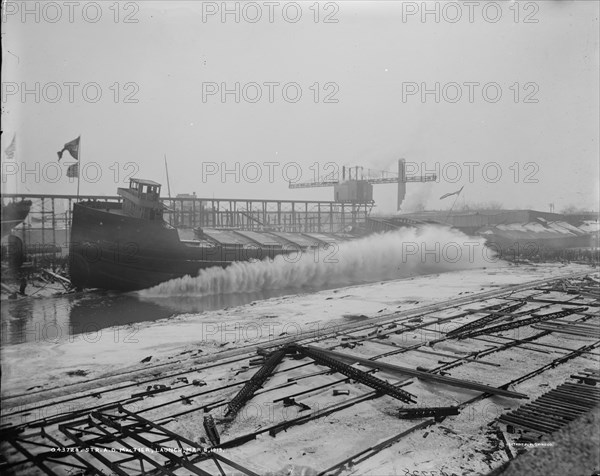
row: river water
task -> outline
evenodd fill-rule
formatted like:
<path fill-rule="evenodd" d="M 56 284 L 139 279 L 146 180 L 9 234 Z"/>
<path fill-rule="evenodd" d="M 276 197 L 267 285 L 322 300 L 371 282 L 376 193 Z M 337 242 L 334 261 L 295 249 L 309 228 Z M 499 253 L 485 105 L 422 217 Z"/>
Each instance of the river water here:
<path fill-rule="evenodd" d="M 234 293 L 204 296 L 144 298 L 135 293 L 119 293 L 95 291 L 48 297 L 29 297 L 11 301 L 3 301 L 1 308 L 1 345 L 12 345 L 27 342 L 58 342 L 80 334 L 88 334 L 92 336 L 100 330 L 116 326 L 120 326 L 171 318 L 188 313 L 199 313 L 247 304 L 254 301 L 303 292 L 314 292 L 320 289 L 305 288 L 301 289 L 284 289 L 246 293 Z"/>

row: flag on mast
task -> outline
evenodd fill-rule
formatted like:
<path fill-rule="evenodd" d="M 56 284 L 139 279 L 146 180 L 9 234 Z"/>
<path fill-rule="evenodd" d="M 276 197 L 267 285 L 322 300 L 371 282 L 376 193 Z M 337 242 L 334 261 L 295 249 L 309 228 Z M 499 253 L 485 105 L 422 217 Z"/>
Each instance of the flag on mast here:
<path fill-rule="evenodd" d="M 7 148 L 5 150 L 6 158 L 9 160 L 13 160 L 16 152 L 16 132 L 11 142 Z"/>
<path fill-rule="evenodd" d="M 464 185 L 462 188 L 455 192 L 445 194 L 440 197 L 440 200 L 454 195 L 459 195 L 462 191 L 464 187 Z"/>
<path fill-rule="evenodd" d="M 59 162 L 61 160 L 64 152 L 68 151 L 73 158 L 77 160 L 79 159 L 79 154 L 80 136 L 75 139 L 65 144 L 62 150 L 57 152 Z"/>

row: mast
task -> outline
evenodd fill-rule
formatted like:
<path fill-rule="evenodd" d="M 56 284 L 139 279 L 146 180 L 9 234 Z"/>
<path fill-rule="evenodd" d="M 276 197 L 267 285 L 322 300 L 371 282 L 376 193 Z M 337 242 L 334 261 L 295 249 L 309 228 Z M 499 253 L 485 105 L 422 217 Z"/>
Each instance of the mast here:
<path fill-rule="evenodd" d="M 165 153 L 164 157 L 166 174 L 167 183 L 168 195 L 169 199 L 171 199 L 171 194 L 169 176 L 168 171 L 167 158 Z"/>
<path fill-rule="evenodd" d="M 448 211 L 446 218 L 446 223 L 449 223 L 449 217 L 461 193 L 464 188 L 464 185 L 458 192 L 456 195 L 456 197 L 453 202 L 452 205 Z"/>
<path fill-rule="evenodd" d="M 82 146 L 81 133 L 79 136 L 79 140 L 77 152 L 78 157 L 77 170 L 77 202 L 79 202 L 80 194 L 80 180 L 82 165 Z"/>

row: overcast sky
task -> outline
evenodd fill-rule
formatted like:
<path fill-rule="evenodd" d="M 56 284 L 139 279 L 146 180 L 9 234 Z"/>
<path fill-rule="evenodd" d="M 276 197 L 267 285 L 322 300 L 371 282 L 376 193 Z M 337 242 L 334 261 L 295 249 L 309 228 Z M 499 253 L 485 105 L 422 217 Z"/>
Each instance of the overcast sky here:
<path fill-rule="evenodd" d="M 166 184 L 164 158 L 167 154 L 172 194 L 196 192 L 199 197 L 238 198 L 333 199 L 332 188 L 288 190 L 285 177 L 308 181 L 331 170 L 327 162 L 395 171 L 397 158 L 406 158 L 412 174 L 439 171 L 438 183 L 408 185 L 407 210 L 419 203 L 433 209 L 451 205 L 438 197 L 465 186 L 461 202 L 501 202 L 505 207 L 547 210 L 552 202 L 558 210 L 570 205 L 597 210 L 599 165 L 599 48 L 598 1 L 487 2 L 463 3 L 426 3 L 433 12 L 423 16 L 423 2 L 362 1 L 322 2 L 227 3 L 234 12 L 222 17 L 222 2 L 139 1 L 135 2 L 76 2 L 71 13 L 63 2 L 27 2 L 28 13 L 23 17 L 23 2 L 5 2 L 3 21 L 2 155 L 4 176 L 16 169 L 7 166 L 4 151 L 17 133 L 16 165 L 32 172 L 17 179 L 17 190 L 24 193 L 75 193 L 76 185 L 65 176 L 68 153 L 56 168 L 57 150 L 81 134 L 81 163 L 88 176 L 81 183 L 81 194 L 114 194 L 129 172 Z M 375 196 L 379 211 L 392 212 L 395 208 L 395 185 L 376 185 Z M 222 85 L 234 91 L 237 82 L 241 93 L 221 96 Z M 223 162 L 233 172 L 223 177 Z M 423 87 L 433 91 L 422 97 Z M 93 103 L 98 90 L 103 96 Z"/>

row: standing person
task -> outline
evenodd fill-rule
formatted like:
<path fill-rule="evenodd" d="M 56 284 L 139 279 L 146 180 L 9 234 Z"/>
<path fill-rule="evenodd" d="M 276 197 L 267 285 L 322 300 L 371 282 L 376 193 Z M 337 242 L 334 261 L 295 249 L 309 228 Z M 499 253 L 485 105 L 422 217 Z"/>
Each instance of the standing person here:
<path fill-rule="evenodd" d="M 27 279 L 23 276 L 20 281 L 20 286 L 19 293 L 24 296 L 26 295 L 25 292 L 26 286 L 27 288 Z"/>

